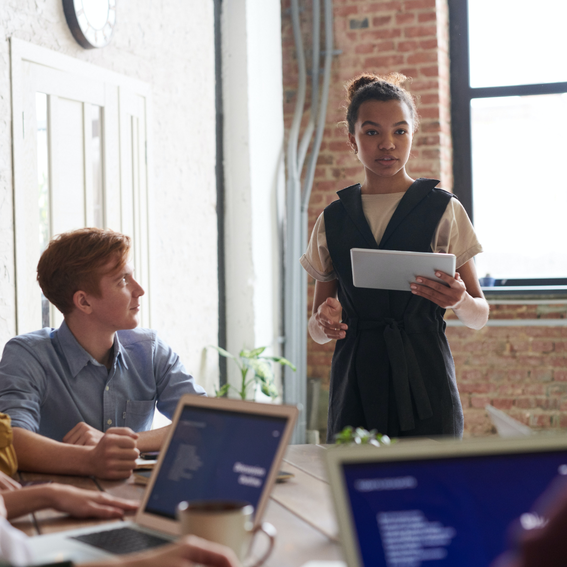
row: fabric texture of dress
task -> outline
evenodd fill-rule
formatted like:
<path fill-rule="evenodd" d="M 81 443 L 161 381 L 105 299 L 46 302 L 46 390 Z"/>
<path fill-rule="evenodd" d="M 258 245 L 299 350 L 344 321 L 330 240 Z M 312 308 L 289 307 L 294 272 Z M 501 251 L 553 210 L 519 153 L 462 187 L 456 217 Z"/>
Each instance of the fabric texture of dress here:
<path fill-rule="evenodd" d="M 380 242 L 376 243 L 362 209 L 360 185 L 351 186 L 337 193 L 340 198 L 324 210 L 328 247 L 337 277 L 338 298 L 343 308 L 343 320 L 348 326 L 345 338 L 337 341 L 332 363 L 327 440 L 332 441 L 335 435 L 347 425 L 365 427 L 394 437 L 447 435 L 461 437 L 463 429 L 463 413 L 456 384 L 454 364 L 445 334 L 444 309 L 430 301 L 407 292 L 357 288 L 353 286 L 350 248 L 361 248 L 429 252 L 433 233 L 453 195 L 436 187 L 438 180 L 418 179 L 408 189 L 395 211 Z"/>

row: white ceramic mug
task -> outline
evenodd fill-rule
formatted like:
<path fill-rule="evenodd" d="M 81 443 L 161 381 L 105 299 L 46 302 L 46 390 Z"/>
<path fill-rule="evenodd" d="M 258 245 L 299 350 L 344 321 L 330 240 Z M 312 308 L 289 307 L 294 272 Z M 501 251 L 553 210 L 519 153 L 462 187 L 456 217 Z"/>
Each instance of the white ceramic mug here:
<path fill-rule="evenodd" d="M 247 502 L 214 500 L 203 501 L 181 502 L 177 508 L 177 515 L 180 522 L 182 535 L 195 535 L 204 539 L 224 545 L 232 549 L 240 561 L 244 562 L 246 557 L 250 550 L 255 535 L 260 531 L 264 532 L 269 540 L 268 548 L 262 557 L 250 563 L 246 563 L 247 567 L 257 567 L 264 563 L 271 553 L 274 545 L 276 530 L 272 525 L 266 522 L 254 527 L 252 516 L 253 512 L 253 506 Z"/>

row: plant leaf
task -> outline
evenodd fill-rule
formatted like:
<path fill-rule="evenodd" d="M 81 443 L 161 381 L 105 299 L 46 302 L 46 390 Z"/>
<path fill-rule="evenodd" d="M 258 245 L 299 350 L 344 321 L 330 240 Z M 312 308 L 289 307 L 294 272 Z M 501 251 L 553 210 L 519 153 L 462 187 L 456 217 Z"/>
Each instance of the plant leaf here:
<path fill-rule="evenodd" d="M 208 348 L 212 348 L 216 350 L 220 355 L 224 357 L 229 358 L 235 359 L 235 357 L 223 348 L 213 345 L 209 345 Z"/>
<path fill-rule="evenodd" d="M 344 444 L 348 444 L 353 442 L 353 436 L 354 428 L 351 426 L 347 426 L 335 435 L 335 442 L 337 445 Z"/>
<path fill-rule="evenodd" d="M 259 357 L 266 360 L 270 360 L 279 364 L 290 367 L 293 371 L 296 371 L 296 366 L 287 359 L 283 357 L 273 356 L 266 356 L 262 357 Z"/>
<path fill-rule="evenodd" d="M 274 399 L 278 396 L 278 391 L 273 382 L 262 382 L 261 387 L 261 389 L 262 393 Z"/>
<path fill-rule="evenodd" d="M 248 363 L 250 367 L 254 372 L 256 377 L 262 381 L 273 380 L 273 372 L 270 364 L 264 360 L 260 359 L 248 359 Z"/>
<path fill-rule="evenodd" d="M 335 435 L 335 444 L 339 445 L 344 444 L 353 444 L 357 445 L 370 444 L 378 447 L 382 445 L 388 445 L 396 442 L 396 439 L 392 440 L 386 435 L 381 435 L 375 430 L 369 431 L 363 428 L 355 428 L 348 426 Z"/>
<path fill-rule="evenodd" d="M 230 386 L 228 383 L 224 384 L 218 391 L 215 387 L 215 397 L 217 397 L 217 398 L 226 396 L 229 390 Z"/>
<path fill-rule="evenodd" d="M 258 348 L 248 351 L 250 350 L 241 350 L 239 356 L 243 358 L 250 359 L 257 359 L 260 354 L 267 348 L 265 347 L 258 347 Z"/>

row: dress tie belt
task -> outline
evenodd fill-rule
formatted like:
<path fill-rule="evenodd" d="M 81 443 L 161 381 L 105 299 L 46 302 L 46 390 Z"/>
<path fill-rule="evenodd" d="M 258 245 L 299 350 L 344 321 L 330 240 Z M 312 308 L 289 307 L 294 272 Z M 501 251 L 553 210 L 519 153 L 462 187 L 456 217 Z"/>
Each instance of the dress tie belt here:
<path fill-rule="evenodd" d="M 431 405 L 415 353 L 405 330 L 403 321 L 397 321 L 393 319 L 371 320 L 361 320 L 357 318 L 351 318 L 346 321 L 348 330 L 356 335 L 362 331 L 383 329 L 383 335 L 392 371 L 394 393 L 401 431 L 407 431 L 415 428 L 415 423 L 412 404 L 412 397 L 420 420 L 429 419 L 433 414 Z"/>

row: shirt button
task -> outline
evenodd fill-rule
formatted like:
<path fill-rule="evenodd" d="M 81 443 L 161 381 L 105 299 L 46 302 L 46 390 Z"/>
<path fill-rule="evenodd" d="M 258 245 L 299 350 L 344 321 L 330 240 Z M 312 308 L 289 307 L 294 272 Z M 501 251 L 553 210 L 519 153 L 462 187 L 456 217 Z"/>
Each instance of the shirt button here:
<path fill-rule="evenodd" d="M 112 424 L 112 420 L 110 419 L 108 419 L 107 422 L 108 425 L 111 425 Z"/>
<path fill-rule="evenodd" d="M 109 386 L 106 386 L 105 390 L 108 391 L 109 391 Z"/>

